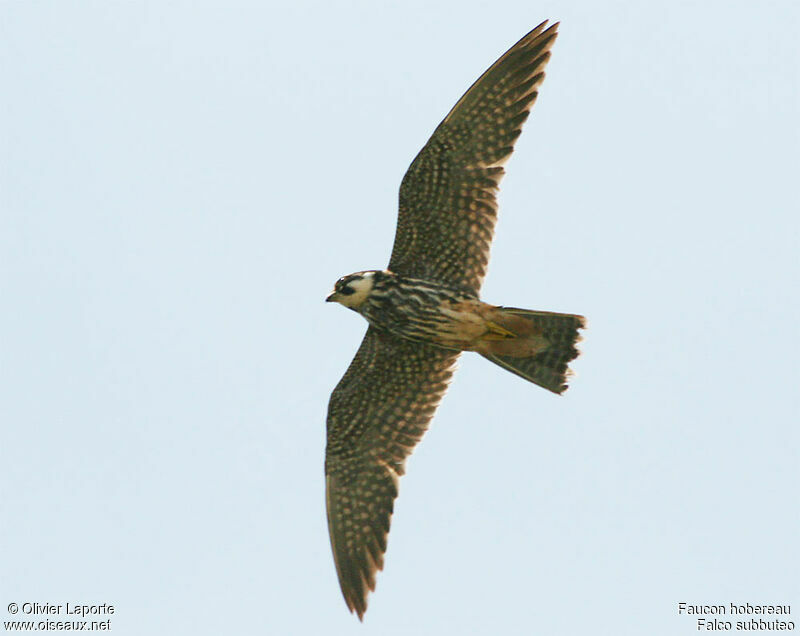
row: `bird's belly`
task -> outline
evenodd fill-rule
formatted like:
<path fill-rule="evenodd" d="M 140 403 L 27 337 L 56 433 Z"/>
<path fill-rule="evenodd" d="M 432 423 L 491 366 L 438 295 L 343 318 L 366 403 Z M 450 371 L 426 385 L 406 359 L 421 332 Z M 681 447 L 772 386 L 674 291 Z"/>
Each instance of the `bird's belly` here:
<path fill-rule="evenodd" d="M 481 314 L 479 302 L 470 301 L 457 303 L 443 303 L 440 307 L 441 314 L 444 319 L 440 324 L 440 328 L 433 334 L 432 341 L 441 346 L 462 350 L 470 350 L 474 348 L 476 342 L 482 338 L 487 332 L 486 321 Z"/>
<path fill-rule="evenodd" d="M 463 351 L 475 350 L 480 341 L 491 335 L 491 327 L 485 317 L 487 309 L 491 307 L 480 301 L 471 299 L 462 301 L 446 301 L 426 307 L 416 307 L 414 311 L 409 311 L 407 306 L 402 313 L 402 319 L 398 315 L 396 320 L 387 320 L 379 325 L 401 337 L 417 341 L 428 342 L 449 349 Z"/>

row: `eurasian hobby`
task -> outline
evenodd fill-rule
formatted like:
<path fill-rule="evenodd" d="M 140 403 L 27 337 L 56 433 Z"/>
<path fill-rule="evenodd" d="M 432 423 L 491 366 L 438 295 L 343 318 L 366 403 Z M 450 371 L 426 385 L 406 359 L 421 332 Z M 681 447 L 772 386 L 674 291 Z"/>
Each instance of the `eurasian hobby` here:
<path fill-rule="evenodd" d="M 348 608 L 363 619 L 369 591 L 374 590 L 376 571 L 382 569 L 393 506 L 406 459 L 425 432 L 452 375 L 455 362 L 461 351 L 474 351 L 506 369 L 555 393 L 566 390 L 567 364 L 579 354 L 575 346 L 585 322 L 582 316 L 495 306 L 480 301 L 479 293 L 486 270 L 497 210 L 496 193 L 508 158 L 535 101 L 557 32 L 558 23 L 546 28 L 545 21 L 515 44 L 474 83 L 442 121 L 406 172 L 399 191 L 399 215 L 394 246 L 387 270 L 362 271 L 339 279 L 327 300 L 338 302 L 362 315 L 370 324 L 354 360 L 331 395 L 327 417 L 326 498 L 330 538 L 339 581 Z"/>

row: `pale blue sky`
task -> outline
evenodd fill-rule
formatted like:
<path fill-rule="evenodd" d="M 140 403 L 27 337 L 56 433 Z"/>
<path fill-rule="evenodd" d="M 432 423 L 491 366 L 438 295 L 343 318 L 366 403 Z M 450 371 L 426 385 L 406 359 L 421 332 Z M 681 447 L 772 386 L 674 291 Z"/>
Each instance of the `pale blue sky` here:
<path fill-rule="evenodd" d="M 696 625 L 677 613 L 677 603 L 793 603 L 800 614 L 798 485 L 798 319 L 800 6 L 795 2 L 459 2 L 396 3 L 0 2 L 0 418 L 0 618 L 10 602 L 113 603 L 113 634 L 691 634 Z M 366 325 L 357 315 L 322 301 L 337 277 L 353 271 L 386 266 L 394 231 L 397 189 L 408 164 L 446 112 L 476 77 L 522 35 L 545 18 L 563 21 L 542 92 L 507 168 L 493 257 L 483 295 L 487 302 L 586 314 L 589 324 L 571 388 L 561 399 L 466 354 L 427 436 L 409 461 L 396 508 L 387 557 L 363 627 L 346 610 L 336 582 L 324 514 L 323 458 L 327 397 L 354 354 Z"/>

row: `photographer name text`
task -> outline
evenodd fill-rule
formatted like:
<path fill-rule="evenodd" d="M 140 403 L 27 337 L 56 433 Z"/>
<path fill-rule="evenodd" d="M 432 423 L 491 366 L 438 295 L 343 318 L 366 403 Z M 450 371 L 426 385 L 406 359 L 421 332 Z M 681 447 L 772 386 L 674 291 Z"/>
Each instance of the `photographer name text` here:
<path fill-rule="evenodd" d="M 114 614 L 115 610 L 114 606 L 106 603 L 94 605 L 79 604 L 75 604 L 67 602 L 63 604 L 41 603 L 36 603 L 26 602 L 21 604 L 21 610 L 24 615 L 69 615 L 80 616 L 103 615 L 110 615 Z"/>

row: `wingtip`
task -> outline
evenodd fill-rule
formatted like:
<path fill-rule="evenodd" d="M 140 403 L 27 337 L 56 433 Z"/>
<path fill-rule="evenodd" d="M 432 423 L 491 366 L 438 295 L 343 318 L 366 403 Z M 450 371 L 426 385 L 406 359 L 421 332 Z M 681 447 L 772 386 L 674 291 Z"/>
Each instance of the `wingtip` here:
<path fill-rule="evenodd" d="M 531 30 L 522 40 L 532 40 L 538 37 L 550 35 L 555 36 L 557 33 L 560 22 L 556 21 L 548 26 L 549 19 L 546 19 Z"/>
<path fill-rule="evenodd" d="M 547 29 L 542 32 L 541 36 L 547 38 L 551 41 L 555 40 L 559 34 L 558 30 L 561 22 L 555 22 L 550 25 Z"/>
<path fill-rule="evenodd" d="M 353 587 L 340 577 L 340 584 L 343 597 L 347 607 L 351 614 L 355 614 L 363 624 L 363 618 L 368 606 L 368 597 L 370 592 L 374 591 L 374 583 L 371 585 L 362 579 L 363 586 L 359 588 Z"/>
<path fill-rule="evenodd" d="M 351 613 L 356 615 L 359 621 L 363 623 L 364 618 L 367 608 L 367 595 L 370 593 L 366 590 L 363 597 L 358 597 L 348 598 L 345 594 L 345 601 Z"/>
<path fill-rule="evenodd" d="M 556 22 L 548 26 L 548 20 L 545 20 L 521 38 L 510 50 L 526 49 L 530 47 L 538 47 L 546 51 L 552 46 L 558 35 L 558 28 L 561 22 Z"/>
<path fill-rule="evenodd" d="M 369 592 L 365 591 L 362 597 L 350 590 L 346 591 L 343 586 L 342 592 L 347 607 L 351 614 L 355 614 L 359 620 L 359 621 L 363 623 L 363 618 L 367 608 L 367 602 L 366 597 Z M 352 596 L 348 596 L 348 592 L 353 595 Z"/>

